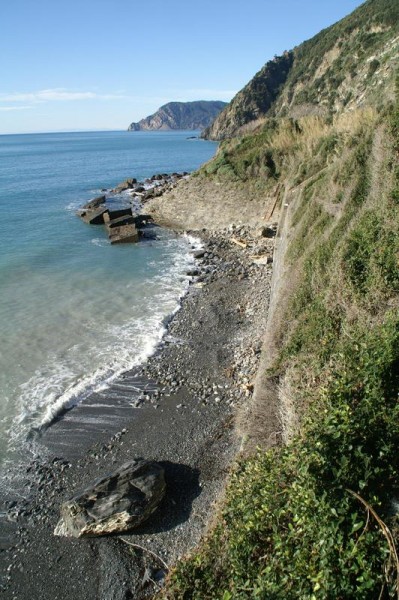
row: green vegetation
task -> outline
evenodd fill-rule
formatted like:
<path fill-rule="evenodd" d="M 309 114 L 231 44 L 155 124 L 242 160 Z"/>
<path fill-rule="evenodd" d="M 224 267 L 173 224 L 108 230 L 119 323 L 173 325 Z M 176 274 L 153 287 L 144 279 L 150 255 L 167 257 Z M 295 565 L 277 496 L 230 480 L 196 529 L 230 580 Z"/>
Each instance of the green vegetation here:
<path fill-rule="evenodd" d="M 371 81 L 384 60 L 389 59 L 385 51 L 378 60 L 373 54 L 380 54 L 386 43 L 392 39 L 394 31 L 398 32 L 399 18 L 399 4 L 394 0 L 369 0 L 350 15 L 299 46 L 295 51 L 295 59 L 285 87 L 284 97 L 290 99 L 293 105 L 300 105 L 306 103 L 321 106 L 330 111 L 336 111 L 335 101 L 341 107 L 346 106 L 351 100 L 354 87 L 368 85 L 368 92 L 372 90 Z M 338 92 L 343 83 L 343 89 L 344 97 Z M 356 85 L 354 81 L 359 74 L 360 78 Z M 345 79 L 349 80 L 345 86 Z"/>
<path fill-rule="evenodd" d="M 319 406 L 309 417 L 304 429 L 304 435 L 282 450 L 262 453 L 239 465 L 230 482 L 225 505 L 217 526 L 201 551 L 188 562 L 181 564 L 172 576 L 173 598 L 377 598 L 383 586 L 393 590 L 394 577 L 388 545 L 377 523 L 350 490 L 359 491 L 381 514 L 386 511 L 397 481 L 398 471 L 397 445 L 399 433 L 399 409 L 397 399 L 399 372 L 399 319 L 390 317 L 372 332 L 352 329 L 353 341 L 351 347 L 344 342 L 336 349 L 343 352 L 339 368 L 328 386 L 320 392 L 320 401 L 324 409 Z M 384 577 L 384 565 L 389 576 Z"/>
<path fill-rule="evenodd" d="M 321 75 L 313 81 L 311 86 L 307 85 L 304 97 L 296 97 L 297 104 L 303 101 L 313 102 L 328 99 L 331 105 L 330 95 L 331 91 L 342 83 L 346 73 L 352 73 L 352 77 L 356 77 L 359 61 L 370 56 L 381 47 L 383 43 L 392 38 L 391 28 L 397 29 L 399 21 L 399 6 L 396 0 L 369 0 L 350 15 L 302 44 L 296 50 L 295 61 L 287 82 L 288 91 L 292 98 L 299 83 L 308 83 L 327 55 L 335 49 L 340 50 Z M 379 66 L 379 61 L 372 59 L 369 64 L 369 76 L 372 76 Z"/>
<path fill-rule="evenodd" d="M 234 468 L 213 530 L 192 556 L 176 565 L 163 594 L 166 598 L 235 600 L 254 597 L 266 600 L 371 599 L 398 597 L 398 564 L 394 541 L 398 540 L 399 459 L 399 103 L 381 113 L 359 111 L 348 119 L 321 120 L 314 117 L 266 122 L 265 128 L 254 136 L 224 143 L 215 161 L 204 168 L 203 176 L 257 177 L 272 187 L 277 180 L 291 190 L 293 201 L 290 224 L 292 234 L 286 256 L 287 278 L 296 282 L 290 294 L 281 299 L 281 328 L 276 334 L 281 350 L 270 372 L 282 391 L 291 392 L 293 420 L 298 422 L 286 447 L 259 450 L 251 457 L 242 457 Z M 382 6 L 387 24 L 397 9 L 397 3 L 373 1 L 364 6 Z"/>
<path fill-rule="evenodd" d="M 222 143 L 214 160 L 206 164 L 201 170 L 205 175 L 213 175 L 217 174 L 220 178 L 227 177 L 244 181 L 258 177 L 271 177 L 274 179 L 278 179 L 278 170 L 271 149 L 271 137 L 276 126 L 272 120 L 265 127 L 261 133 L 236 140 L 230 140 Z"/>
<path fill-rule="evenodd" d="M 303 435 L 282 450 L 261 453 L 239 465 L 231 479 L 224 507 L 216 527 L 202 549 L 187 562 L 181 563 L 172 576 L 170 593 L 172 598 L 285 598 L 378 598 L 382 589 L 393 594 L 395 587 L 395 573 L 389 546 L 379 525 L 370 512 L 351 491 L 357 491 L 384 519 L 389 514 L 392 500 L 397 492 L 398 470 L 399 409 L 397 399 L 399 380 L 399 318 L 389 314 L 384 322 L 370 331 L 355 326 L 351 331 L 351 345 L 341 339 L 337 344 L 335 358 L 339 358 L 329 384 L 321 390 L 318 405 L 312 410 L 304 427 Z M 318 340 L 308 340 L 311 345 Z"/>

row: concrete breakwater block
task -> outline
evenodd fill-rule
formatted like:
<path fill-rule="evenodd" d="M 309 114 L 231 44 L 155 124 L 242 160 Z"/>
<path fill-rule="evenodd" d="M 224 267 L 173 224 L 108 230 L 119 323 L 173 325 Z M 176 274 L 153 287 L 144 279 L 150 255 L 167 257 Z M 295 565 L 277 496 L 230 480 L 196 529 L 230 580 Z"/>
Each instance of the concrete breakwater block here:
<path fill-rule="evenodd" d="M 89 224 L 104 224 L 104 222 L 116 219 L 125 216 L 132 216 L 132 211 L 131 207 L 116 209 L 111 210 L 105 203 L 105 196 L 93 200 L 88 203 L 77 212 L 77 215 L 85 222 Z"/>
<path fill-rule="evenodd" d="M 164 495 L 166 486 L 164 475 L 164 470 L 158 463 L 140 458 L 136 458 L 122 466 L 112 473 L 97 480 L 91 485 L 61 505 L 60 514 L 61 518 L 54 531 L 54 535 L 79 538 L 85 536 L 96 536 L 129 531 L 146 521 L 157 508 Z"/>
<path fill-rule="evenodd" d="M 113 219 L 111 217 L 113 213 L 104 213 L 104 221 L 111 244 L 122 243 L 135 243 L 139 241 L 139 233 L 135 224 L 135 220 L 130 210 L 130 212 L 117 217 Z M 115 213 L 120 211 L 114 211 Z"/>
<path fill-rule="evenodd" d="M 124 243 L 137 243 L 139 240 L 139 233 L 134 224 L 128 224 L 124 225 L 110 229 L 108 236 L 111 244 Z"/>
<path fill-rule="evenodd" d="M 131 207 L 112 208 L 106 204 L 106 196 L 103 195 L 91 200 L 77 211 L 77 215 L 86 223 L 95 225 L 100 224 L 105 224 L 110 244 L 133 243 L 137 243 L 141 237 L 137 227 L 143 227 L 153 220 L 147 215 L 133 215 Z M 127 181 L 132 187 L 137 181 L 132 179 Z"/>
<path fill-rule="evenodd" d="M 105 197 L 100 197 L 90 202 L 77 213 L 83 221 L 89 224 L 105 224 L 111 244 L 122 243 L 135 243 L 139 241 L 139 233 L 136 227 L 135 217 L 133 216 L 131 207 L 111 210 L 104 204 Z"/>
<path fill-rule="evenodd" d="M 91 200 L 87 203 L 80 209 L 77 211 L 77 215 L 83 219 L 86 223 L 93 224 L 103 224 L 103 214 L 107 211 L 107 207 L 105 205 L 106 201 L 106 197 L 102 195 Z"/>
<path fill-rule="evenodd" d="M 113 209 L 108 208 L 107 214 L 108 212 L 107 218 L 105 215 L 104 218 L 104 222 L 106 222 L 106 218 L 107 219 L 107 221 L 109 216 L 109 221 L 112 221 L 121 217 L 128 216 L 132 216 L 132 211 L 131 207 L 125 207 L 127 208 Z"/>
<path fill-rule="evenodd" d="M 106 203 L 106 195 L 102 195 L 92 199 L 86 204 L 82 207 L 82 210 L 94 210 L 100 208 L 100 206 Z"/>
<path fill-rule="evenodd" d="M 104 215 L 108 209 L 104 206 L 94 209 L 82 209 L 78 214 L 82 219 L 85 222 L 92 225 L 103 224 L 104 222 Z"/>
<path fill-rule="evenodd" d="M 117 227 L 124 225 L 132 224 L 136 224 L 136 220 L 133 216 L 131 212 L 127 214 L 126 215 L 111 219 L 110 218 L 109 214 L 105 214 L 104 217 L 104 222 L 108 230 Z"/>

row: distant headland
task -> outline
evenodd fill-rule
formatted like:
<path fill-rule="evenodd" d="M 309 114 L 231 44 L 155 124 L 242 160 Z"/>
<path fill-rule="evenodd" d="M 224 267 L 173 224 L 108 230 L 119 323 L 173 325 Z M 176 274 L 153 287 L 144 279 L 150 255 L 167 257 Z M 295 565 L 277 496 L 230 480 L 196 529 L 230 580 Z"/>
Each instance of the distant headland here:
<path fill-rule="evenodd" d="M 174 130 L 191 130 L 204 129 L 210 125 L 227 104 L 226 102 L 218 101 L 204 101 L 183 102 L 171 102 L 162 106 L 153 114 L 137 122 L 129 124 L 128 131 Z"/>

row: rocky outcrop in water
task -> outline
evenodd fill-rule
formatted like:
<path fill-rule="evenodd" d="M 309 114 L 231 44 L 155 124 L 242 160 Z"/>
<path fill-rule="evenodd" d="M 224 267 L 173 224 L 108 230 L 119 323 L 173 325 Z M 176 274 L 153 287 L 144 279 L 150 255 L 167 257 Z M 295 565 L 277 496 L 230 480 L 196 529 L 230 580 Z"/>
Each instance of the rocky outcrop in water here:
<path fill-rule="evenodd" d="M 92 199 L 86 204 L 82 207 L 82 210 L 93 210 L 97 209 L 101 207 L 105 204 L 106 200 L 106 195 L 102 195 Z"/>
<path fill-rule="evenodd" d="M 115 189 L 115 193 L 120 193 L 124 191 L 129 189 L 133 189 L 137 183 L 137 179 L 133 178 L 128 178 L 128 179 L 118 185 Z"/>
<path fill-rule="evenodd" d="M 138 122 L 132 122 L 128 128 L 128 131 L 174 130 L 192 130 L 203 129 L 209 126 L 216 117 L 227 104 L 221 101 L 195 101 L 193 102 L 171 102 L 162 106 L 154 114 L 147 117 Z"/>
<path fill-rule="evenodd" d="M 128 531 L 144 522 L 157 508 L 165 493 L 164 469 L 158 464 L 141 458 L 137 458 L 123 465 L 111 474 L 99 479 L 83 491 L 62 504 L 60 512 L 61 518 L 54 531 L 55 535 L 70 537 L 95 536 Z"/>

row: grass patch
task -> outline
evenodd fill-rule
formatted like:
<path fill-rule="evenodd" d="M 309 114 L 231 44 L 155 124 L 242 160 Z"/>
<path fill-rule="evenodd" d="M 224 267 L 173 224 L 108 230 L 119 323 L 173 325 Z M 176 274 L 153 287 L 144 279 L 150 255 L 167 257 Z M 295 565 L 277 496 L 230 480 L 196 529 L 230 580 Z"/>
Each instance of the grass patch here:
<path fill-rule="evenodd" d="M 399 232 L 396 224 L 389 220 L 384 222 L 376 211 L 368 211 L 359 221 L 351 232 L 347 241 L 343 258 L 345 271 L 355 293 L 364 296 L 371 296 L 375 291 L 375 287 L 384 287 L 386 294 L 399 293 Z"/>

